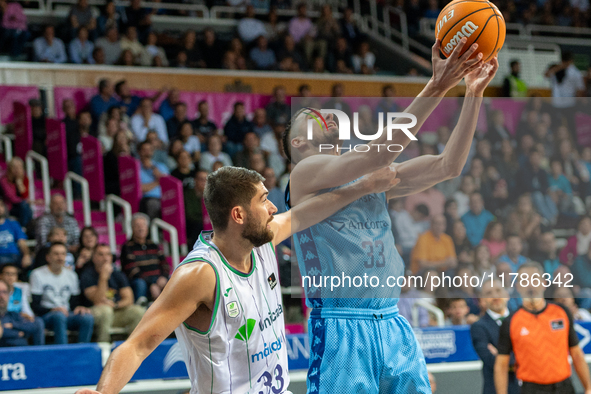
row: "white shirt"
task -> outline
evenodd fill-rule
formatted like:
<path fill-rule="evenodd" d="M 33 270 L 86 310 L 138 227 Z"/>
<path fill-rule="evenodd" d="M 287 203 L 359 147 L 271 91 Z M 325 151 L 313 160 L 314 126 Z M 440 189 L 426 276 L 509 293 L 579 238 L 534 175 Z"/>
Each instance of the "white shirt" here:
<path fill-rule="evenodd" d="M 199 139 L 195 135 L 189 136 L 188 141 L 184 144 L 184 148 L 188 153 L 192 154 L 195 152 L 199 152 L 201 151 L 201 147 Z"/>
<path fill-rule="evenodd" d="M 419 228 L 409 213 L 405 210 L 400 211 L 390 210 L 389 213 L 393 223 L 397 231 L 397 235 L 396 243 L 400 244 L 404 248 L 413 248 L 417 241 L 420 232 Z"/>
<path fill-rule="evenodd" d="M 501 326 L 502 323 L 501 318 L 506 318 L 510 313 L 508 309 L 509 308 L 506 308 L 504 313 L 503 314 L 499 314 L 489 309 L 487 309 L 487 312 L 492 319 L 496 322 L 498 326 Z"/>
<path fill-rule="evenodd" d="M 566 68 L 566 74 L 561 83 L 559 84 L 554 74 L 550 78 L 552 88 L 553 106 L 557 108 L 566 108 L 573 107 L 576 103 L 577 91 L 586 89 L 581 72 L 572 64 Z"/>
<path fill-rule="evenodd" d="M 46 265 L 32 271 L 30 279 L 31 295 L 42 295 L 41 304 L 42 308 L 52 309 L 58 307 L 64 307 L 69 310 L 70 308 L 69 302 L 71 296 L 80 295 L 79 281 L 76 273 L 72 270 L 65 268 L 57 275 L 50 271 L 49 267 Z"/>
<path fill-rule="evenodd" d="M 227 153 L 223 152 L 216 156 L 214 156 L 209 152 L 204 152 L 201 156 L 200 164 L 200 168 L 208 172 L 212 172 L 213 165 L 216 161 L 220 161 L 226 166 L 233 166 L 232 161 L 230 157 Z"/>
<path fill-rule="evenodd" d="M 577 233 L 576 235 L 577 239 L 577 246 L 576 244 L 577 251 L 577 255 L 584 255 L 588 253 L 589 247 L 591 240 L 591 233 L 587 234 L 586 236 L 578 232 Z"/>
<path fill-rule="evenodd" d="M 141 142 L 145 140 L 147 135 L 148 131 L 152 130 L 156 131 L 160 140 L 166 144 L 169 142 L 166 124 L 162 116 L 154 113 L 152 114 L 148 123 L 148 128 L 144 124 L 144 119 L 142 115 L 138 113 L 131 117 L 131 129 L 136 138 L 137 142 Z"/>
<path fill-rule="evenodd" d="M 237 29 L 239 35 L 241 39 L 247 43 L 251 42 L 260 36 L 267 36 L 267 32 L 263 22 L 259 20 L 252 18 L 244 18 L 239 21 Z"/>
<path fill-rule="evenodd" d="M 361 71 L 361 67 L 362 65 L 366 65 L 370 70 L 373 70 L 376 58 L 374 54 L 371 52 L 367 52 L 363 58 L 358 55 L 353 55 L 352 58 L 352 62 L 354 70 L 354 72 L 358 73 Z"/>

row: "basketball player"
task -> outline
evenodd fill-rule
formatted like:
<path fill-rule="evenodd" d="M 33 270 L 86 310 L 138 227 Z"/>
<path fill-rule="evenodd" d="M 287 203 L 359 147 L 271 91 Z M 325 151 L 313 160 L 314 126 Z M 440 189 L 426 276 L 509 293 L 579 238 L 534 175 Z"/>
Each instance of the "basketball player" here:
<path fill-rule="evenodd" d="M 176 269 L 162 293 L 146 313 L 127 341 L 112 352 L 96 389 L 103 394 L 114 394 L 119 392 L 131 378 L 144 359 L 174 330 L 181 346 L 192 386 L 191 393 L 227 393 L 276 394 L 286 392 L 289 382 L 281 290 L 278 281 L 278 273 L 274 247 L 292 234 L 292 229 L 300 230 L 319 221 L 365 194 L 388 190 L 398 182 L 395 172 L 387 168 L 375 172 L 354 185 L 309 200 L 290 212 L 274 216 L 277 209 L 267 198 L 268 192 L 263 183 L 264 178 L 254 171 L 235 167 L 223 167 L 208 176 L 204 197 L 214 231 L 202 232 L 192 251 Z M 92 394 L 98 392 L 85 389 L 76 394 Z M 299 212 L 298 219 L 293 222 L 291 214 Z"/>
<path fill-rule="evenodd" d="M 417 125 L 409 130 L 415 134 L 448 90 L 465 78 L 466 96 L 458 122 L 443 152 L 436 156 L 421 156 L 394 166 L 401 181 L 397 187 L 386 192 L 364 196 L 316 225 L 294 235 L 294 247 L 302 276 L 343 277 L 343 286 L 334 289 L 311 284 L 311 280 L 305 281 L 308 306 L 313 308 L 309 319 L 310 359 L 307 382 L 309 393 L 431 393 L 425 361 L 410 325 L 398 313 L 397 304 L 399 289 L 385 286 L 387 277 L 402 277 L 404 264 L 395 246 L 387 208 L 389 199 L 414 194 L 445 180 L 459 175 L 467 159 L 474 134 L 484 90 L 496 73 L 498 66 L 496 58 L 483 64 L 481 52 L 470 60 L 478 45 L 471 46 L 464 55 L 458 56 L 467 41 L 464 37 L 447 60 L 440 59 L 438 41 L 433 47 L 433 76 L 421 93 L 405 111 L 417 116 Z M 385 129 L 381 137 L 369 143 L 370 152 L 353 151 L 342 154 L 336 149 L 319 151 L 319 144 L 340 145 L 338 127 L 331 114 L 326 117 L 327 126 L 313 123 L 313 140 L 307 140 L 307 123 L 313 117 L 306 108 L 295 114 L 283 138 L 284 148 L 294 165 L 286 195 L 286 204 L 296 207 L 325 190 L 333 191 L 344 185 L 349 185 L 365 174 L 391 164 L 398 154 L 383 148 L 384 144 L 399 144 L 405 147 L 411 141 L 402 131 L 396 130 L 388 142 Z M 351 278 L 377 276 L 383 282 L 351 287 Z"/>

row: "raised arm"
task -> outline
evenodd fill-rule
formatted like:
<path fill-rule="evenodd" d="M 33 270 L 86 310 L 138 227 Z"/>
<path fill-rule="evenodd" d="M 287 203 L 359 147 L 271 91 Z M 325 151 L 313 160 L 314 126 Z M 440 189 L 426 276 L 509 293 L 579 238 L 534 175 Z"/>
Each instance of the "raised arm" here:
<path fill-rule="evenodd" d="M 275 246 L 293 234 L 305 229 L 325 219 L 352 202 L 367 194 L 374 193 L 381 193 L 393 188 L 400 182 L 396 177 L 396 171 L 393 166 L 385 167 L 365 176 L 358 181 L 339 189 L 312 197 L 303 202 L 286 212 L 275 216 L 271 224 L 275 236 L 273 240 Z"/>
<path fill-rule="evenodd" d="M 98 392 L 105 394 L 115 394 L 120 392 L 147 356 L 183 322 L 193 314 L 199 306 L 203 304 L 213 307 L 216 287 L 216 276 L 214 270 L 209 264 L 196 262 L 178 268 L 161 294 L 145 314 L 139 324 L 126 341 L 113 351 L 107 362 L 97 387 Z M 75 394 L 88 394 L 96 392 L 89 390 L 79 390 Z M 194 285 L 199 282 L 199 286 Z"/>
<path fill-rule="evenodd" d="M 480 66 L 478 70 L 466 76 L 467 92 L 459 119 L 441 155 L 425 155 L 396 165 L 398 176 L 401 180 L 400 185 L 386 193 L 388 198 L 400 197 L 417 193 L 445 180 L 459 176 L 466 162 L 474 135 L 485 88 L 494 76 L 498 68 L 498 62 L 496 57 L 489 62 Z"/>

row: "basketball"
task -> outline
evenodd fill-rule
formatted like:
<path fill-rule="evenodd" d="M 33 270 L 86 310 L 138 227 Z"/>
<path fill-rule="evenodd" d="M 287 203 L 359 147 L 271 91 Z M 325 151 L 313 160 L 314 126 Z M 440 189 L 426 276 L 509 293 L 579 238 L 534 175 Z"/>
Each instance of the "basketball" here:
<path fill-rule="evenodd" d="M 461 52 L 460 57 L 474 42 L 479 45 L 473 57 L 482 51 L 483 61 L 487 61 L 497 54 L 504 44 L 506 31 L 505 21 L 500 11 L 492 2 L 485 0 L 454 0 L 441 11 L 436 22 L 436 38 L 441 39 L 441 52 L 448 58 L 459 43 L 462 37 L 467 37 L 467 42 Z"/>

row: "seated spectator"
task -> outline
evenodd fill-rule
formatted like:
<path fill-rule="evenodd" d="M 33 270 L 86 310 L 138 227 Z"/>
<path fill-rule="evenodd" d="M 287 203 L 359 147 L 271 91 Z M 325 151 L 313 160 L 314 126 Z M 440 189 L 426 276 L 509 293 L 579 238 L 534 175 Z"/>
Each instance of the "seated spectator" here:
<path fill-rule="evenodd" d="M 457 286 L 453 285 L 452 289 L 448 289 L 450 297 L 463 298 L 467 303 L 469 310 L 469 314 L 467 318 L 468 325 L 478 320 L 481 311 L 479 301 L 476 294 L 474 286 L 470 284 L 470 278 L 474 277 L 475 274 L 471 264 L 460 266 L 455 270 L 455 277 L 456 279 L 452 278 L 452 281 L 461 285 Z"/>
<path fill-rule="evenodd" d="M 105 179 L 105 194 L 111 194 L 120 195 L 119 171 L 118 158 L 124 156 L 129 156 L 131 151 L 129 139 L 125 131 L 119 131 L 113 138 L 113 148 L 103 156 L 103 163 Z"/>
<path fill-rule="evenodd" d="M 80 232 L 76 219 L 66 213 L 66 200 L 61 194 L 55 194 L 51 196 L 50 205 L 50 212 L 38 219 L 36 231 L 37 245 L 40 247 L 47 242 L 49 231 L 54 227 L 61 227 L 65 229 L 67 233 L 67 246 L 71 251 L 75 251 L 77 249 Z"/>
<path fill-rule="evenodd" d="M 214 134 L 217 130 L 217 125 L 213 121 L 209 119 L 209 103 L 205 100 L 201 100 L 198 104 L 198 112 L 199 116 L 193 121 L 193 126 L 196 133 L 200 141 L 203 151 L 203 148 L 207 147 L 208 143 L 209 136 Z"/>
<path fill-rule="evenodd" d="M 407 268 L 410 264 L 410 256 L 419 236 L 424 230 L 422 226 L 418 225 L 415 219 L 417 215 L 420 216 L 420 213 L 416 212 L 410 213 L 404 209 L 404 199 L 400 198 L 396 199 L 390 200 L 389 205 L 389 214 L 391 218 L 393 231 L 395 234 L 396 245 L 403 249 L 400 253 Z M 422 216 L 419 220 L 425 220 Z"/>
<path fill-rule="evenodd" d="M 447 317 L 445 326 L 454 326 L 465 325 L 469 324 L 468 322 L 468 318 L 470 310 L 465 299 L 461 298 L 451 298 L 447 300 L 447 305 L 445 313 Z"/>
<path fill-rule="evenodd" d="M 222 162 L 226 166 L 233 166 L 232 161 L 230 157 L 227 153 L 221 151 L 222 146 L 221 141 L 221 137 L 214 134 L 209 137 L 208 146 L 208 150 L 201 155 L 200 165 L 200 169 L 202 169 L 209 172 L 213 171 L 213 164 L 218 161 Z"/>
<path fill-rule="evenodd" d="M 129 85 L 126 80 L 120 80 L 115 86 L 115 91 L 120 100 L 118 104 L 120 108 L 124 108 L 126 112 L 126 115 L 130 117 L 133 116 L 140 105 L 142 98 L 136 95 L 132 95 Z"/>
<path fill-rule="evenodd" d="M 69 49 L 70 59 L 73 63 L 80 64 L 94 64 L 94 60 L 92 56 L 94 49 L 94 44 L 88 40 L 88 31 L 86 27 L 83 26 L 78 29 L 77 37 L 69 43 Z"/>
<path fill-rule="evenodd" d="M 337 63 L 342 61 L 346 68 L 353 69 L 352 57 L 352 53 L 347 41 L 344 37 L 340 37 L 336 39 L 335 45 L 333 49 L 330 53 L 328 57 L 328 68 L 333 72 L 337 72 Z"/>
<path fill-rule="evenodd" d="M 591 320 L 591 313 L 587 310 L 583 308 L 579 308 L 575 301 L 572 290 L 568 287 L 555 287 L 553 293 L 553 301 L 563 306 L 570 312 L 572 316 L 575 321 L 590 322 Z"/>
<path fill-rule="evenodd" d="M 158 111 L 165 121 L 167 121 L 174 116 L 174 109 L 177 104 L 181 102 L 180 99 L 180 91 L 175 88 L 168 90 L 167 98 L 161 103 Z"/>
<path fill-rule="evenodd" d="M 111 150 L 113 146 L 114 139 L 118 132 L 122 130 L 120 127 L 120 123 L 117 119 L 113 118 L 109 118 L 106 122 L 106 127 L 103 134 L 98 136 L 101 143 L 103 154 Z"/>
<path fill-rule="evenodd" d="M 253 122 L 253 131 L 260 139 L 265 134 L 269 133 L 273 134 L 273 130 L 267 121 L 267 116 L 265 108 L 259 108 L 254 111 Z"/>
<path fill-rule="evenodd" d="M 166 121 L 166 125 L 169 141 L 173 141 L 177 137 L 180 126 L 184 123 L 189 121 L 187 117 L 187 105 L 183 102 L 179 102 L 174 105 L 174 113 L 172 117 Z"/>
<path fill-rule="evenodd" d="M 203 33 L 204 35 L 204 39 L 199 49 L 202 57 L 200 60 L 200 66 L 203 68 L 217 69 L 221 68 L 222 57 L 223 55 L 223 51 L 220 44 L 217 40 L 215 31 L 211 28 L 206 28 Z"/>
<path fill-rule="evenodd" d="M 411 260 L 411 269 L 413 273 L 417 273 L 427 269 L 435 269 L 439 271 L 444 271 L 456 267 L 457 263 L 457 258 L 452 238 L 448 235 L 444 233 L 446 226 L 445 217 L 442 215 L 434 215 L 431 221 L 431 229 L 420 235 L 415 246 L 412 251 Z"/>
<path fill-rule="evenodd" d="M 196 42 L 196 34 L 193 30 L 188 30 L 183 37 L 183 43 L 177 55 L 177 67 L 179 67 L 179 57 L 181 54 L 184 59 L 182 63 L 184 68 L 198 68 L 201 57 Z"/>
<path fill-rule="evenodd" d="M 245 134 L 243 142 L 244 149 L 234 155 L 233 161 L 234 165 L 238 167 L 243 167 L 248 168 L 250 161 L 252 155 L 256 153 L 261 153 L 260 146 L 260 141 L 257 135 L 254 132 L 250 131 Z"/>
<path fill-rule="evenodd" d="M 13 159 L 8 163 L 6 172 L 0 180 L 0 186 L 2 190 L 3 200 L 9 215 L 14 216 L 18 219 L 19 223 L 22 227 L 26 227 L 32 219 L 32 211 L 30 206 L 27 201 L 29 197 L 29 181 L 25 174 L 23 159 L 14 156 Z"/>
<path fill-rule="evenodd" d="M 579 256 L 586 255 L 590 249 L 589 246 L 591 242 L 591 217 L 587 216 L 583 216 L 579 221 L 577 228 L 577 233 L 569 238 L 565 247 L 560 251 L 560 260 L 562 264 L 571 265 L 578 255 Z"/>
<path fill-rule="evenodd" d="M 416 283 L 408 273 L 405 277 L 404 286 L 401 287 L 401 295 L 397 304 L 401 316 L 405 317 L 410 324 L 414 327 L 428 327 L 430 324 L 430 318 L 428 310 L 421 306 L 417 306 L 417 312 L 418 322 L 415 323 L 412 311 L 415 306 L 416 301 L 422 297 L 423 293 L 414 286 Z"/>
<path fill-rule="evenodd" d="M 255 18 L 255 10 L 253 6 L 249 4 L 246 8 L 246 13 L 244 17 L 240 19 L 238 23 L 237 30 L 239 36 L 242 41 L 248 44 L 256 39 L 261 36 L 265 37 L 267 33 L 263 22 Z"/>
<path fill-rule="evenodd" d="M 30 321 L 26 318 L 18 313 L 14 312 L 8 310 L 9 296 L 10 292 L 9 287 L 5 281 L 0 279 L 0 347 L 28 346 L 28 337 L 36 337 L 39 328 L 35 323 Z"/>
<path fill-rule="evenodd" d="M 276 64 L 276 57 L 274 51 L 268 47 L 268 43 L 267 39 L 263 36 L 259 36 L 257 40 L 257 46 L 253 48 L 250 52 L 250 59 L 254 64 L 256 69 L 261 70 L 270 70 L 275 68 Z"/>
<path fill-rule="evenodd" d="M 475 248 L 474 253 L 474 261 L 473 265 L 476 275 L 480 276 L 484 275 L 488 277 L 491 274 L 496 275 L 497 271 L 496 267 L 490 256 L 490 252 L 489 248 L 485 245 L 480 244 Z"/>
<path fill-rule="evenodd" d="M 528 261 L 527 257 L 522 256 L 521 253 L 523 249 L 523 244 L 521 239 L 516 235 L 508 235 L 507 238 L 506 254 L 500 256 L 498 260 L 498 264 L 504 263 L 508 264 L 512 272 L 517 272 L 520 266 Z"/>
<path fill-rule="evenodd" d="M 199 162 L 201 153 L 201 146 L 198 137 L 194 135 L 193 127 L 191 122 L 187 121 L 180 125 L 178 134 L 179 135 L 178 139 L 183 143 L 184 150 L 190 154 L 193 162 Z"/>
<path fill-rule="evenodd" d="M 362 73 L 363 66 L 367 67 L 367 71 L 362 74 L 373 74 L 374 70 L 375 62 L 376 58 L 374 53 L 370 51 L 369 44 L 366 40 L 359 45 L 359 48 L 356 54 L 352 56 L 353 71 L 356 73 Z"/>
<path fill-rule="evenodd" d="M 0 22 L 0 52 L 8 48 L 12 57 L 17 57 L 21 55 L 25 46 L 25 44 L 30 36 L 27 25 L 27 18 L 20 3 L 16 1 L 7 2 L 6 0 L 0 0 L 0 15 L 2 15 Z"/>
<path fill-rule="evenodd" d="M 556 205 L 552 199 L 547 193 L 549 189 L 548 173 L 540 167 L 542 156 L 539 151 L 533 150 L 530 154 L 529 163 L 518 172 L 516 177 L 517 189 L 518 194 L 530 193 L 534 205 L 538 213 L 550 224 L 554 224 L 556 220 L 558 213 Z"/>
<path fill-rule="evenodd" d="M 106 35 L 108 30 L 112 28 L 119 30 L 121 23 L 121 15 L 117 11 L 116 5 L 114 0 L 108 0 L 103 8 L 101 13 L 97 20 L 97 30 L 98 36 L 102 36 Z"/>
<path fill-rule="evenodd" d="M 475 191 L 474 179 L 470 175 L 466 175 L 462 177 L 460 187 L 453 195 L 454 200 L 457 202 L 458 208 L 458 215 L 461 217 L 470 210 L 469 203 L 470 197 Z"/>
<path fill-rule="evenodd" d="M 102 48 L 104 52 L 105 64 L 113 65 L 120 59 L 122 51 L 121 44 L 119 38 L 118 31 L 116 27 L 109 27 L 106 32 L 106 35 L 97 39 L 94 45 L 98 48 Z"/>
<path fill-rule="evenodd" d="M 544 272 L 551 275 L 551 279 L 554 275 L 554 272 L 559 268 L 561 264 L 559 260 L 558 255 L 555 236 L 553 232 L 549 231 L 541 234 L 538 238 L 537 253 L 533 254 L 532 260 L 539 262 L 544 267 Z M 574 270 L 574 267 L 570 268 Z"/>
<path fill-rule="evenodd" d="M 107 112 L 109 108 L 118 105 L 118 101 L 114 96 L 114 89 L 111 81 L 105 78 L 100 80 L 98 86 L 98 94 L 92 97 L 90 103 L 90 112 L 92 116 L 93 122 L 92 130 L 98 135 L 98 123 L 103 113 Z"/>
<path fill-rule="evenodd" d="M 504 237 L 503 228 L 503 224 L 497 221 L 493 221 L 488 224 L 483 237 L 481 243 L 489 248 L 492 260 L 496 260 L 499 256 L 505 253 L 506 243 Z"/>
<path fill-rule="evenodd" d="M 470 242 L 467 237 L 466 232 L 465 226 L 461 220 L 457 220 L 453 223 L 452 228 L 451 236 L 454 243 L 454 247 L 457 258 L 459 264 L 467 264 L 471 265 L 474 261 L 474 251 L 472 246 Z"/>
<path fill-rule="evenodd" d="M 277 209 L 277 214 L 285 212 L 284 193 L 277 185 L 277 178 L 273 169 L 267 166 L 262 172 L 262 174 L 265 179 L 263 183 L 269 192 L 267 199 L 273 203 Z"/>
<path fill-rule="evenodd" d="M 68 166 L 68 170 L 81 176 L 83 175 L 82 168 L 82 149 L 81 138 L 90 135 L 92 123 L 92 118 L 90 112 L 86 111 L 81 111 L 78 115 L 75 124 L 69 124 L 72 126 L 76 126 L 75 128 L 71 127 L 66 130 L 66 143 Z M 81 193 L 79 185 L 74 185 L 74 196 L 78 199 Z M 93 133 L 95 137 L 97 133 Z"/>
<path fill-rule="evenodd" d="M 462 221 L 465 225 L 468 239 L 471 243 L 474 246 L 478 245 L 482 240 L 487 227 L 490 222 L 494 220 L 494 216 L 488 211 L 484 207 L 482 195 L 478 193 L 473 193 L 470 197 L 470 210 L 462 216 Z"/>
<path fill-rule="evenodd" d="M 445 231 L 448 235 L 452 235 L 453 231 L 453 226 L 456 221 L 461 221 L 461 217 L 458 213 L 458 205 L 455 199 L 447 199 L 444 206 L 444 215 L 446 219 L 447 224 L 446 231 Z"/>
<path fill-rule="evenodd" d="M 135 214 L 132 220 L 132 237 L 122 246 L 121 253 L 121 262 L 122 270 L 130 281 L 137 302 L 142 297 L 148 297 L 152 300 L 156 300 L 162 291 L 168 280 L 170 272 L 170 268 L 164 257 L 164 256 L 158 245 L 148 238 L 149 232 L 149 219 L 146 215 L 140 214 Z"/>
<path fill-rule="evenodd" d="M 43 266 L 47 264 L 46 256 L 50 248 L 53 243 L 62 243 L 66 244 L 68 237 L 67 232 L 64 228 L 60 227 L 52 227 L 47 237 L 47 242 L 43 245 L 41 245 L 35 256 L 32 268 L 30 266 L 30 270 L 38 268 Z M 70 269 L 74 269 L 76 260 L 73 254 L 68 250 L 66 257 L 65 267 Z"/>
<path fill-rule="evenodd" d="M 43 36 L 37 38 L 33 41 L 34 55 L 34 60 L 38 62 L 55 63 L 65 63 L 67 60 L 66 50 L 63 41 L 55 36 L 54 26 L 50 25 L 44 26 Z"/>
<path fill-rule="evenodd" d="M 359 30 L 353 17 L 353 10 L 347 7 L 344 11 L 342 19 L 340 21 L 342 34 L 348 42 L 350 46 L 355 45 L 362 36 Z"/>
<path fill-rule="evenodd" d="M 80 240 L 78 249 L 74 255 L 75 259 L 75 271 L 79 274 L 88 266 L 92 256 L 98 243 L 98 234 L 96 230 L 91 226 L 87 226 L 82 229 L 80 235 Z"/>
<path fill-rule="evenodd" d="M 178 166 L 171 172 L 171 176 L 173 176 L 183 182 L 183 189 L 186 191 L 192 191 L 194 188 L 194 181 L 197 170 L 195 168 L 192 161 L 191 156 L 187 151 L 183 150 L 176 157 Z"/>
<path fill-rule="evenodd" d="M 142 199 L 140 203 L 140 211 L 148 214 L 151 219 L 159 217 L 160 213 L 162 192 L 159 182 L 160 178 L 169 174 L 168 168 L 164 164 L 157 162 L 152 159 L 154 150 L 152 144 L 147 141 L 138 144 L 138 153 L 141 164 L 140 173 L 140 178 L 142 190 Z"/>
<path fill-rule="evenodd" d="M 113 256 L 108 245 L 98 244 L 92 256 L 92 265 L 87 266 L 80 276 L 80 286 L 84 295 L 83 300 L 84 304 L 89 307 L 94 318 L 96 337 L 97 342 L 111 342 L 110 332 L 111 328 L 125 328 L 128 334 L 138 325 L 145 311 L 143 307 L 134 304 L 134 294 L 125 275 L 113 267 Z"/>
<path fill-rule="evenodd" d="M 253 170 L 261 174 L 267 166 L 267 165 L 266 161 L 262 152 L 256 152 L 252 154 L 251 154 L 249 158 L 247 168 L 251 170 Z"/>
<path fill-rule="evenodd" d="M 512 232 L 519 235 L 521 239 L 533 244 L 537 239 L 541 232 L 541 216 L 534 210 L 530 194 L 527 193 L 518 197 L 517 206 L 509 215 L 506 228 Z"/>
<path fill-rule="evenodd" d="M 133 64 L 140 64 L 142 54 L 144 50 L 143 46 L 138 39 L 138 34 L 137 30 L 135 26 L 128 26 L 126 29 L 125 34 L 120 41 L 122 51 L 128 50 L 132 52 L 133 58 Z"/>
<path fill-rule="evenodd" d="M 319 40 L 325 40 L 328 44 L 332 44 L 336 39 L 340 37 L 341 31 L 339 24 L 335 18 L 334 18 L 331 6 L 328 4 L 323 4 L 321 10 L 321 15 L 316 22 L 317 36 Z"/>
<path fill-rule="evenodd" d="M 8 311 L 17 313 L 27 321 L 35 324 L 36 328 L 32 333 L 31 338 L 33 342 L 33 345 L 45 345 L 45 325 L 42 319 L 34 315 L 29 302 L 28 285 L 24 287 L 19 283 L 17 282 L 20 271 L 18 266 L 13 264 L 6 264 L 0 267 L 0 280 L 4 281 L 8 287 L 9 298 L 8 303 Z"/>
<path fill-rule="evenodd" d="M 4 264 L 11 263 L 25 269 L 31 265 L 32 261 L 29 249 L 26 243 L 27 238 L 20 226 L 17 222 L 7 218 L 6 208 L 3 202 L 0 199 L 0 267 Z"/>
<path fill-rule="evenodd" d="M 158 40 L 157 36 L 154 32 L 150 32 L 147 37 L 146 44 L 141 55 L 141 59 L 140 64 L 143 66 L 152 66 L 156 58 L 159 58 L 163 67 L 167 67 L 170 65 L 163 47 L 157 46 Z"/>
<path fill-rule="evenodd" d="M 591 247 L 586 254 L 576 256 L 571 264 L 570 268 L 572 272 L 573 278 L 573 285 L 578 286 L 582 289 L 591 289 Z"/>
<path fill-rule="evenodd" d="M 277 57 L 280 63 L 286 59 L 291 58 L 292 63 L 296 64 L 298 69 L 302 71 L 306 70 L 308 68 L 303 56 L 297 48 L 293 37 L 288 34 L 284 37 L 282 48 L 278 52 Z"/>
<path fill-rule="evenodd" d="M 137 141 L 145 141 L 148 131 L 153 130 L 157 133 L 159 139 L 166 145 L 169 143 L 167 130 L 166 129 L 166 124 L 161 115 L 153 112 L 153 101 L 149 98 L 142 98 L 139 109 L 137 113 L 131 117 L 131 129 Z"/>
<path fill-rule="evenodd" d="M 225 149 L 231 157 L 232 156 L 244 148 L 242 144 L 245 134 L 252 131 L 253 124 L 247 119 L 243 102 L 239 101 L 234 104 L 233 114 L 224 127 L 224 134 L 227 140 L 225 145 Z"/>
<path fill-rule="evenodd" d="M 549 188 L 548 194 L 554 202 L 560 213 L 569 215 L 577 215 L 574 211 L 574 203 L 572 186 L 569 181 L 565 176 L 562 170 L 562 161 L 556 158 L 551 160 L 551 170 L 548 178 Z"/>
<path fill-rule="evenodd" d="M 205 225 L 206 223 L 208 228 L 211 226 L 203 198 L 207 176 L 207 171 L 200 170 L 195 173 L 193 189 L 184 189 L 184 197 L 185 213 L 187 233 L 187 239 L 188 245 L 192 245 L 196 242 L 201 231 L 206 230 Z"/>
<path fill-rule="evenodd" d="M 161 163 L 166 165 L 169 170 L 176 168 L 177 162 L 176 164 L 175 158 L 182 149 L 182 143 L 179 139 L 178 141 L 181 145 L 176 144 L 177 140 L 173 141 L 170 147 L 170 156 L 167 152 L 164 143 L 159 139 L 156 131 L 150 130 L 146 136 L 146 142 L 148 142 L 152 145 L 153 149 L 153 161 Z"/>
<path fill-rule="evenodd" d="M 80 305 L 80 290 L 78 277 L 74 271 L 65 268 L 67 249 L 66 244 L 54 243 L 50 248 L 47 254 L 48 265 L 33 270 L 30 277 L 31 293 L 33 297 L 32 307 L 34 312 L 44 320 L 46 328 L 53 330 L 55 335 L 54 344 L 68 344 L 67 331 L 78 331 L 78 342 L 85 343 L 90 341 L 93 330 L 94 320 L 90 310 Z"/>
<path fill-rule="evenodd" d="M 169 170 L 173 170 L 178 167 L 178 160 L 179 156 L 184 149 L 182 141 L 178 139 L 172 141 L 169 147 L 168 154 L 166 161 L 168 165 Z M 161 160 L 157 160 L 155 155 L 153 160 L 162 162 Z M 192 163 L 190 156 L 189 157 L 190 162 Z"/>
<path fill-rule="evenodd" d="M 274 87 L 273 92 L 273 99 L 265 108 L 267 115 L 269 124 L 287 124 L 291 118 L 291 110 L 289 105 L 287 103 L 285 86 L 279 85 Z"/>
<path fill-rule="evenodd" d="M 69 13 L 68 20 L 71 33 L 70 37 L 76 36 L 76 32 L 81 28 L 86 28 L 88 33 L 90 33 L 92 37 L 96 37 L 96 20 L 94 16 L 91 8 L 89 4 L 88 0 L 78 0 L 77 4 L 72 6 Z"/>

